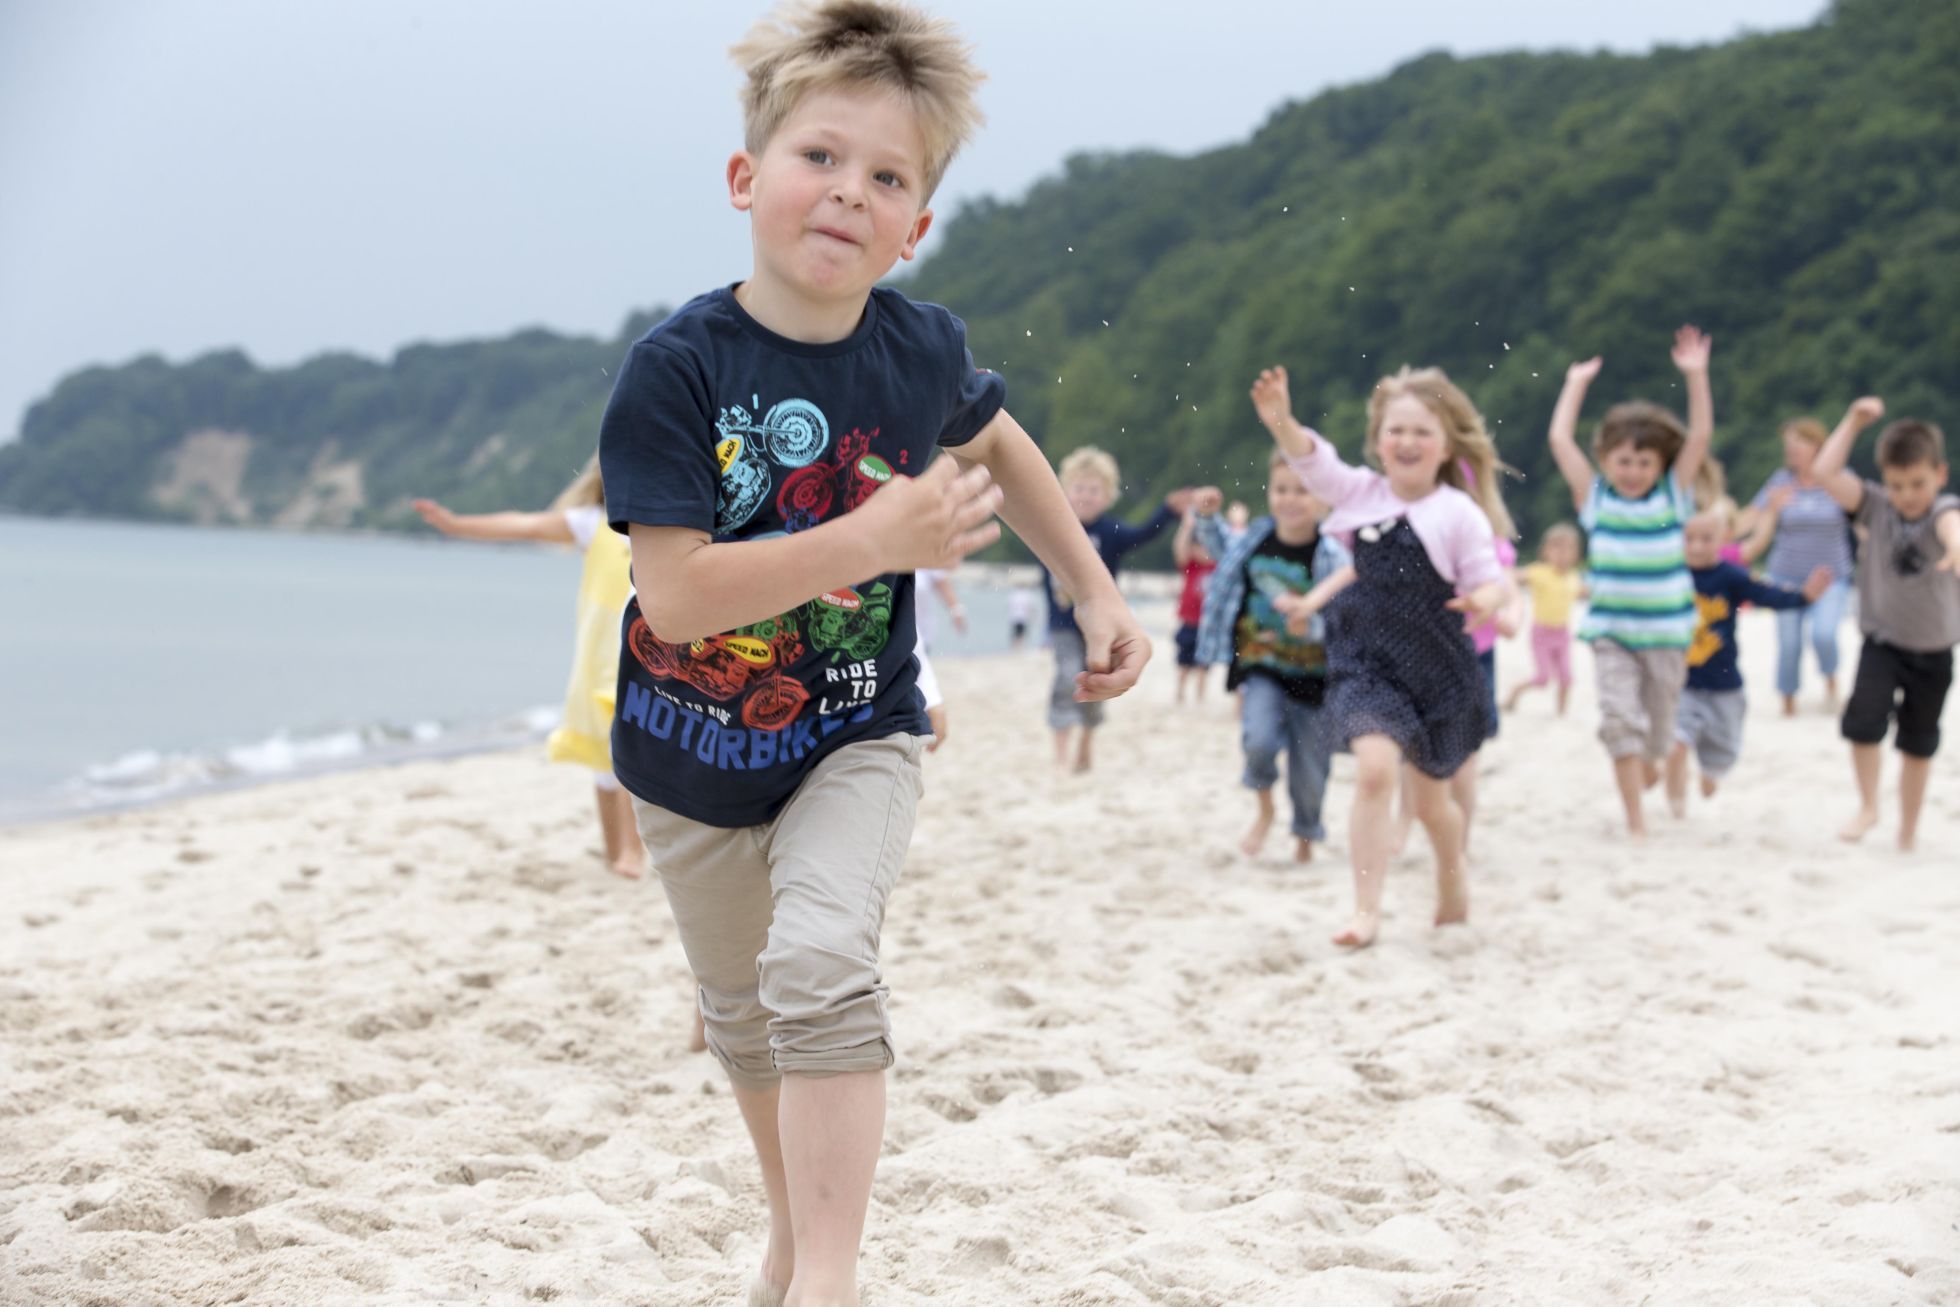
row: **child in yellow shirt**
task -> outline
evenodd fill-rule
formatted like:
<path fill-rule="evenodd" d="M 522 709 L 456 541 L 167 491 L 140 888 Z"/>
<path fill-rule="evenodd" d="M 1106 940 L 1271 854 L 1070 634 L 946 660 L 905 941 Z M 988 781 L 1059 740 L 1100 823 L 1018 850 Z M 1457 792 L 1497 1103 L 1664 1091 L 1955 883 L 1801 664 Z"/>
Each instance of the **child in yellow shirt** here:
<path fill-rule="evenodd" d="M 1505 704 L 1505 712 L 1514 711 L 1525 691 L 1556 682 L 1558 715 L 1566 714 L 1572 681 L 1571 662 L 1572 616 L 1575 605 L 1586 591 L 1580 567 L 1581 539 L 1578 529 L 1569 523 L 1558 523 L 1547 530 L 1542 538 L 1538 559 L 1517 573 L 1531 595 L 1533 617 L 1530 638 L 1535 667 L 1533 679 L 1514 688 Z"/>

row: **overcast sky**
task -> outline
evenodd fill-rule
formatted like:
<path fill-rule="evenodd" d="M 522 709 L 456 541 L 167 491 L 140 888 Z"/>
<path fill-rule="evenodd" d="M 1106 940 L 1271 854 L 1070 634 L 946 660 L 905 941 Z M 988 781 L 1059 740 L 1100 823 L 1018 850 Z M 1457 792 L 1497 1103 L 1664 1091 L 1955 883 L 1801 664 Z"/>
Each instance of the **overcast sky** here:
<path fill-rule="evenodd" d="M 71 369 L 157 351 L 176 361 L 232 345 L 271 365 L 338 348 L 384 357 L 406 342 L 500 335 L 524 325 L 610 335 L 631 309 L 678 301 L 747 270 L 747 222 L 727 207 L 720 177 L 740 132 L 727 47 L 766 5 L 685 0 L 32 0 L 0 0 L 0 440 L 11 438 L 26 407 Z M 934 0 L 980 47 L 989 126 L 955 165 L 935 205 L 944 216 L 966 195 L 1016 196 L 1074 151 L 1150 147 L 1185 153 L 1244 138 L 1280 103 L 1379 75 L 1425 50 L 1638 49 L 1808 24 L 1823 0 L 1645 0 L 1637 6 L 1552 0 L 1372 0 Z"/>

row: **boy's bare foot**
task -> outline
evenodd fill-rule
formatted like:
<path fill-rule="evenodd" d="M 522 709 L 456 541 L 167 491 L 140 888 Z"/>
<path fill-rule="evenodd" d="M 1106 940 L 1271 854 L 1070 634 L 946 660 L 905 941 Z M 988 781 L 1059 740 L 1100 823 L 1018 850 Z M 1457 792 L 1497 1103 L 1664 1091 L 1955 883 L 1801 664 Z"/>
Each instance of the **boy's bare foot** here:
<path fill-rule="evenodd" d="M 1703 798 L 1712 798 L 1716 793 L 1719 787 L 1719 781 L 1703 775 L 1700 781 L 1700 788 Z"/>
<path fill-rule="evenodd" d="M 1302 864 L 1311 863 L 1313 856 L 1313 845 L 1311 840 L 1296 837 L 1294 858 L 1296 863 Z"/>
<path fill-rule="evenodd" d="M 1240 852 L 1247 857 L 1256 857 L 1263 847 L 1275 818 L 1275 807 L 1270 791 L 1254 791 L 1257 807 L 1254 821 L 1240 842 Z"/>
<path fill-rule="evenodd" d="M 1784 695 L 1782 709 L 1784 717 L 1794 717 L 1797 712 L 1797 703 L 1795 695 Z"/>
<path fill-rule="evenodd" d="M 1849 842 L 1856 842 L 1877 825 L 1879 819 L 1876 810 L 1862 807 L 1859 812 L 1841 828 L 1839 835 L 1840 839 Z"/>
<path fill-rule="evenodd" d="M 1339 946 L 1356 950 L 1368 947 L 1375 941 L 1379 924 L 1374 917 L 1364 913 L 1357 913 L 1346 927 L 1332 936 L 1332 941 Z"/>

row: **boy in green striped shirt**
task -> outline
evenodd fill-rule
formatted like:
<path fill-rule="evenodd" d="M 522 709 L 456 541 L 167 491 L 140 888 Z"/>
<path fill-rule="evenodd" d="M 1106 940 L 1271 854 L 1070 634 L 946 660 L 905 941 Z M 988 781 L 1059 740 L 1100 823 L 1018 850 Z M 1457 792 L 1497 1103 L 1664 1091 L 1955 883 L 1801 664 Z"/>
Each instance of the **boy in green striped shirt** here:
<path fill-rule="evenodd" d="M 1592 444 L 1599 471 L 1576 444 L 1576 426 L 1587 388 L 1601 369 L 1601 357 L 1571 364 L 1551 421 L 1549 445 L 1589 536 L 1588 568 L 1591 602 L 1578 636 L 1592 645 L 1602 721 L 1598 733 L 1610 756 L 1631 836 L 1646 837 L 1641 795 L 1659 780 L 1672 737 L 1674 718 L 1696 620 L 1693 581 L 1684 557 L 1682 525 L 1696 509 L 1690 488 L 1708 453 L 1713 431 L 1713 406 L 1708 370 L 1712 339 L 1691 325 L 1677 330 L 1671 358 L 1684 377 L 1690 403 L 1686 429 L 1671 411 L 1644 401 L 1622 403 L 1607 411 Z"/>

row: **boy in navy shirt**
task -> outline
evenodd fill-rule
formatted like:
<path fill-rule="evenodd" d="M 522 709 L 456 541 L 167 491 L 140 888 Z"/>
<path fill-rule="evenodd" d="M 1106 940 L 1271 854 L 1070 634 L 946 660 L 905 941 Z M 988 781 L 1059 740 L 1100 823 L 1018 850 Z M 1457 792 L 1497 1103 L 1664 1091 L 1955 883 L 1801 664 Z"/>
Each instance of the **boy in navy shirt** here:
<path fill-rule="evenodd" d="M 1726 535 L 1724 515 L 1710 509 L 1690 518 L 1683 526 L 1684 555 L 1694 583 L 1697 624 L 1687 655 L 1687 681 L 1676 708 L 1675 744 L 1666 762 L 1666 787 L 1671 810 L 1676 817 L 1686 816 L 1689 753 L 1692 748 L 1701 772 L 1701 795 L 1711 798 L 1740 755 L 1747 698 L 1738 663 L 1735 616 L 1745 601 L 1770 609 L 1795 609 L 1814 601 L 1831 584 L 1830 568 L 1815 569 L 1801 591 L 1755 580 L 1744 568 L 1719 558 Z"/>
<path fill-rule="evenodd" d="M 884 911 L 912 831 L 927 719 L 916 687 L 914 570 L 948 567 L 999 537 L 996 509 L 1073 594 L 1087 655 L 1075 692 L 1087 701 L 1115 697 L 1136 683 L 1150 649 L 1037 446 L 1003 409 L 1004 381 L 975 367 L 957 317 L 875 286 L 929 231 L 931 193 L 978 119 L 969 49 L 948 24 L 894 3 L 834 0 L 779 12 L 732 50 L 745 75 L 745 140 L 725 172 L 731 206 L 750 216 L 755 266 L 747 279 L 691 301 L 632 346 L 601 427 L 601 458 L 611 525 L 631 538 L 636 595 L 625 610 L 613 753 L 696 975 L 709 1048 L 726 1069 L 762 1166 L 771 1233 L 751 1302 L 856 1303 L 856 1261 L 883 1128 L 886 1068 L 894 1061 L 878 949 Z"/>

